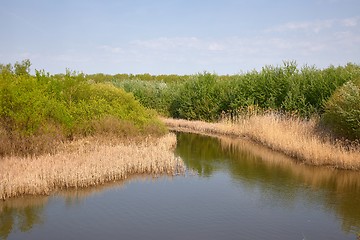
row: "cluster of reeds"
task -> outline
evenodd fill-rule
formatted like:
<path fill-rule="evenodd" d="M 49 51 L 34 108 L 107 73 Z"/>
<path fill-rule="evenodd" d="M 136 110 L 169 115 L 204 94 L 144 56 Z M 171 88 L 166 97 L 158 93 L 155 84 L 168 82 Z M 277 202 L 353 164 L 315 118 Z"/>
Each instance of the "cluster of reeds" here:
<path fill-rule="evenodd" d="M 299 117 L 292 117 L 284 116 L 274 113 L 268 113 L 264 115 L 254 115 L 247 118 L 240 119 L 236 122 L 231 122 L 225 121 L 217 123 L 209 123 L 198 121 L 193 121 L 169 119 L 162 119 L 170 128 L 177 130 L 203 133 L 245 137 L 264 145 L 274 150 L 281 152 L 298 160 L 306 164 L 321 166 L 328 166 L 339 169 L 360 170 L 360 147 L 358 144 L 350 145 L 345 145 L 341 143 L 336 143 L 329 138 L 325 138 L 317 133 L 316 128 L 316 120 L 305 120 Z"/>
<path fill-rule="evenodd" d="M 22 195 L 27 195 L 48 194 L 57 189 L 74 188 L 81 188 L 101 184 L 112 181 L 124 179 L 133 174 L 148 174 L 156 176 L 162 174 L 167 174 L 171 175 L 180 174 L 184 172 L 185 167 L 181 159 L 177 158 L 172 151 L 176 143 L 176 138 L 174 134 L 168 134 L 160 138 L 148 138 L 142 142 L 119 143 L 114 145 L 106 144 L 94 139 L 90 140 L 83 139 L 69 144 L 61 151 L 53 155 L 44 155 L 36 157 L 23 157 L 9 156 L 0 159 L 0 199 L 5 199 Z"/>
<path fill-rule="evenodd" d="M 296 201 L 295 189 L 299 189 L 308 188 L 308 190 L 322 192 L 317 196 L 316 201 L 330 212 L 333 212 L 342 219 L 342 229 L 347 232 L 351 232 L 354 227 L 360 227 L 360 205 L 357 204 L 359 193 L 355 190 L 360 188 L 360 174 L 356 171 L 352 171 L 336 170 L 331 168 L 310 166 L 303 164 L 298 164 L 290 158 L 279 152 L 273 151 L 261 145 L 237 138 L 219 137 L 221 147 L 224 153 L 229 153 L 230 159 L 239 159 L 235 167 L 229 166 L 231 173 L 236 175 L 235 179 L 247 180 L 247 182 L 252 183 L 257 182 L 261 192 L 265 193 L 267 198 L 273 195 L 275 198 L 279 198 L 279 191 L 268 190 L 274 186 L 279 186 L 279 178 L 281 178 L 281 184 L 287 187 L 288 191 L 282 191 L 280 200 L 288 203 Z M 334 202 L 335 200 L 337 204 L 328 204 Z M 310 194 L 310 198 L 314 197 Z"/>
<path fill-rule="evenodd" d="M 218 137 L 223 151 L 227 152 L 231 151 L 236 153 L 239 152 L 247 154 L 247 160 L 253 164 L 248 164 L 246 165 L 257 167 L 256 164 L 260 158 L 264 167 L 268 169 L 269 172 L 275 172 L 276 170 L 280 170 L 286 173 L 293 178 L 315 189 L 328 188 L 333 188 L 340 192 L 352 191 L 353 188 L 360 188 L 360 175 L 355 171 L 339 171 L 329 168 L 322 168 L 310 167 L 306 165 L 299 165 L 292 161 L 291 158 L 280 152 L 273 151 L 267 147 L 257 144 L 252 143 L 244 139 L 238 139 L 226 137 Z"/>

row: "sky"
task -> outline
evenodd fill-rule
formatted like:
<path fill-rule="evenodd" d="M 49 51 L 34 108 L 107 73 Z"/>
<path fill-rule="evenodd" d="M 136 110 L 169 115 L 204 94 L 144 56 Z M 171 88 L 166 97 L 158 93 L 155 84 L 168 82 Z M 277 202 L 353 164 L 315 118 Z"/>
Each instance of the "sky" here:
<path fill-rule="evenodd" d="M 63 73 L 68 69 L 89 74 L 96 73 L 114 74 L 118 73 L 183 74 L 193 74 L 205 71 L 221 74 L 236 74 L 260 69 L 267 65 L 280 66 L 285 61 L 296 61 L 299 67 L 307 65 L 323 68 L 351 63 L 360 64 L 360 0 L 354 0 L 129 0 L 0 0 L 0 63 L 5 64 L 30 59 L 32 64 L 31 69 L 44 70 L 53 74 Z"/>

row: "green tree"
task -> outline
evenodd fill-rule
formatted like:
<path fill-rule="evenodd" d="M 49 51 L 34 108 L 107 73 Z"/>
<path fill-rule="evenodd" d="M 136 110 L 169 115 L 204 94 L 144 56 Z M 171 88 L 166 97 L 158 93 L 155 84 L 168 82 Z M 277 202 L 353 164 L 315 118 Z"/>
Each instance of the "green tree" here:
<path fill-rule="evenodd" d="M 29 59 L 26 59 L 21 62 L 22 63 L 16 62 L 14 65 L 14 73 L 17 75 L 30 75 L 30 69 L 31 63 Z"/>

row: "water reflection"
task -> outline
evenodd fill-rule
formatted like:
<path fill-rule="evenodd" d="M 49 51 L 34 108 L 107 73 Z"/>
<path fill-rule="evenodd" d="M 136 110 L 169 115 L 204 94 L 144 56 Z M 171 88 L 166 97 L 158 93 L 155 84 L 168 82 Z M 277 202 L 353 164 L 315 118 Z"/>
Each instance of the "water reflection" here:
<path fill-rule="evenodd" d="M 24 233 L 27 232 L 37 225 L 41 225 L 45 222 L 44 215 L 44 210 L 52 198 L 52 196 L 23 196 L 25 197 L 14 198 L 4 201 L 0 201 L 0 239 L 7 239 L 10 235 L 19 231 Z M 107 183 L 96 187 L 75 189 L 69 189 L 57 192 L 56 195 L 64 200 L 66 208 L 75 208 L 82 205 L 87 198 L 96 195 L 100 195 L 109 190 L 116 188 L 118 189 L 133 181 L 150 181 L 155 179 L 153 177 L 145 175 L 134 175 L 123 181 L 113 182 Z M 168 176 L 169 180 L 172 177 Z"/>
<path fill-rule="evenodd" d="M 7 200 L 0 203 L 0 239 L 39 239 L 50 238 L 67 239 L 75 236 L 79 239 L 117 239 L 120 233 L 123 239 L 147 239 L 152 236 L 157 239 L 201 239 L 265 239 L 272 233 L 269 238 L 286 239 L 301 239 L 302 231 L 308 230 L 305 235 L 317 240 L 325 237 L 342 238 L 350 238 L 360 231 L 360 176 L 359 172 L 343 171 L 301 165 L 281 154 L 239 139 L 221 138 L 214 138 L 193 134 L 177 133 L 178 143 L 175 151 L 184 161 L 188 168 L 196 172 L 198 176 L 186 178 L 176 178 L 170 185 L 147 176 L 135 176 L 122 182 L 110 183 L 94 188 L 76 189 L 59 192 L 52 196 L 28 197 Z M 309 217 L 319 222 L 309 223 L 302 216 L 313 213 L 321 215 Z M 331 226 L 333 232 L 327 234 L 323 228 Z M 333 215 L 336 220 L 333 224 L 328 221 Z M 259 202 L 265 206 L 259 209 Z M 338 228 L 341 222 L 343 232 Z"/>
<path fill-rule="evenodd" d="M 47 197 L 24 197 L 26 198 L 13 199 L 10 201 L 6 201 L 0 202 L 0 239 L 7 239 L 11 232 L 18 229 L 22 232 L 26 232 L 33 228 L 36 224 L 42 224 L 43 222 L 42 216 L 44 207 L 47 202 Z"/>
<path fill-rule="evenodd" d="M 193 134 L 181 133 L 177 133 L 178 143 L 176 152 L 184 161 L 188 168 L 194 169 L 200 176 L 209 177 L 217 171 L 227 171 L 231 176 L 235 183 L 241 184 L 241 186 L 251 188 L 258 187 L 263 194 L 266 194 L 266 198 L 275 199 L 283 204 L 292 204 L 295 200 L 299 192 L 307 189 L 309 192 L 307 201 L 312 201 L 321 206 L 335 213 L 342 222 L 342 229 L 347 232 L 356 232 L 360 231 L 360 176 L 359 172 L 335 170 L 323 167 L 315 167 L 302 165 L 287 157 L 280 153 L 275 152 L 261 146 L 240 139 L 222 138 L 215 138 Z"/>

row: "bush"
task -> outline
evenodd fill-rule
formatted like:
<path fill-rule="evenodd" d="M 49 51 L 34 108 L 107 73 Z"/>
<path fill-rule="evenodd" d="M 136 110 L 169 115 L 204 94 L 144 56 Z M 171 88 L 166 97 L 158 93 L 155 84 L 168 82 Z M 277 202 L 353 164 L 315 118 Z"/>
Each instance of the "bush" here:
<path fill-rule="evenodd" d="M 352 64 L 337 67 L 331 66 L 322 70 L 312 66 L 304 66 L 300 70 L 295 62 L 291 61 L 279 66 L 264 66 L 261 71 L 252 71 L 244 74 L 220 76 L 207 73 L 188 76 L 170 77 L 179 80 L 165 83 L 162 79 L 168 79 L 162 76 L 137 75 L 128 75 L 129 79 L 120 81 L 114 80 L 113 84 L 130 92 L 145 106 L 156 110 L 163 115 L 178 118 L 197 120 L 215 121 L 221 118 L 224 113 L 232 118 L 244 113 L 246 109 L 255 107 L 262 111 L 272 110 L 294 114 L 308 118 L 315 114 L 320 116 L 324 111 L 324 104 L 336 89 L 352 79 L 360 77 L 360 66 Z"/>
<path fill-rule="evenodd" d="M 179 90 L 178 94 L 172 103 L 170 109 L 170 113 L 172 117 L 178 118 L 182 118 L 190 120 L 196 120 L 213 121 L 218 119 L 220 115 L 221 111 L 221 106 L 220 89 L 217 84 L 217 76 L 209 73 L 205 73 L 196 75 L 192 80 L 187 81 L 183 84 Z"/>
<path fill-rule="evenodd" d="M 172 83 L 166 83 L 162 81 L 153 81 L 153 82 L 142 80 L 126 80 L 119 82 L 112 83 L 117 87 L 124 89 L 127 92 L 131 92 L 140 103 L 144 106 L 151 109 L 155 109 L 159 113 L 162 115 L 169 116 L 169 110 L 170 104 L 174 99 L 175 93 L 177 90 L 176 85 Z"/>
<path fill-rule="evenodd" d="M 52 76 L 42 71 L 37 71 L 35 77 L 28 74 L 29 62 L 25 61 L 23 66 L 18 62 L 14 70 L 11 65 L 0 65 L 0 144 L 7 147 L 0 147 L 0 155 L 17 153 L 22 154 L 36 154 L 50 151 L 56 142 L 75 137 L 103 134 L 121 136 L 129 136 L 145 134 L 164 134 L 165 126 L 157 119 L 155 111 L 146 109 L 135 99 L 133 95 L 111 85 L 102 83 L 96 84 L 90 84 L 84 75 L 68 71 L 63 75 Z"/>
<path fill-rule="evenodd" d="M 325 106 L 325 112 L 323 115 L 323 121 L 333 132 L 342 137 L 347 138 L 351 140 L 360 139 L 360 78 L 356 81 L 349 81 L 336 91 L 326 103 Z"/>

